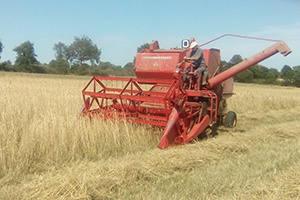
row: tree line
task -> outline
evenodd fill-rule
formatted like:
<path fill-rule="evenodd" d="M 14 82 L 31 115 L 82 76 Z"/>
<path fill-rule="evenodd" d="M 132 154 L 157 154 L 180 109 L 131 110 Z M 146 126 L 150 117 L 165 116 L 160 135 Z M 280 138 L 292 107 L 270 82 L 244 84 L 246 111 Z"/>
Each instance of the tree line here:
<path fill-rule="evenodd" d="M 97 46 L 90 38 L 86 36 L 82 36 L 81 38 L 75 37 L 73 42 L 69 45 L 60 42 L 54 45 L 53 49 L 55 53 L 55 59 L 51 60 L 48 64 L 44 63 L 41 63 L 36 59 L 37 55 L 35 54 L 34 45 L 31 41 L 26 41 L 21 44 L 13 49 L 17 54 L 16 59 L 14 64 L 9 61 L 7 61 L 0 63 L 0 70 L 5 71 L 21 72 L 38 73 L 61 74 L 90 75 L 117 76 L 134 76 L 134 69 L 133 62 L 129 62 L 123 66 L 115 65 L 109 62 L 101 62 L 100 60 L 101 50 Z M 4 47 L 0 40 L 0 54 Z"/>
<path fill-rule="evenodd" d="M 108 62 L 100 62 L 101 51 L 93 41 L 88 36 L 82 36 L 81 38 L 75 37 L 73 42 L 69 45 L 60 42 L 54 45 L 53 49 L 55 53 L 55 59 L 51 60 L 48 64 L 41 64 L 36 58 L 37 56 L 34 50 L 34 44 L 29 41 L 26 41 L 13 49 L 17 55 L 14 65 L 9 61 L 0 63 L 0 70 L 4 71 L 23 72 L 38 73 L 61 74 L 90 75 L 115 76 L 134 76 L 134 60 L 123 66 L 118 66 Z M 287 65 L 283 66 L 280 72 L 274 68 L 268 68 L 258 64 L 234 76 L 235 82 L 266 84 L 271 84 L 300 87 L 300 65 L 291 67 Z M 223 71 L 244 60 L 240 55 L 234 55 L 230 61 L 221 61 L 220 70 Z M 146 43 L 137 48 L 137 52 L 149 47 L 149 43 Z M 4 46 L 0 40 L 0 56 Z"/>
<path fill-rule="evenodd" d="M 234 76 L 234 80 L 237 82 L 247 83 L 266 84 L 270 84 L 286 86 L 293 86 L 300 87 L 300 65 L 292 67 L 288 65 L 284 65 L 281 70 L 280 73 L 277 69 L 273 68 L 268 68 L 262 65 L 258 64 Z M 243 61 L 243 58 L 239 55 L 234 55 L 229 62 L 223 61 L 221 61 L 221 71 L 224 71 L 229 68 Z"/>

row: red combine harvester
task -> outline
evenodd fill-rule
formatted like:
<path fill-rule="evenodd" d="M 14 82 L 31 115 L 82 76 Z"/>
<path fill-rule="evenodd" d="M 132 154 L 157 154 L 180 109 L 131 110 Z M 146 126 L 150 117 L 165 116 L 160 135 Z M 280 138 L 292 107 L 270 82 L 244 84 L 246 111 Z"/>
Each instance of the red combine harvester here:
<path fill-rule="evenodd" d="M 197 76 L 195 72 L 186 73 L 184 69 L 190 66 L 190 63 L 184 61 L 184 57 L 189 55 L 189 41 L 185 39 L 181 49 L 172 49 L 168 50 L 160 49 L 157 41 L 154 41 L 149 48 L 137 53 L 135 64 L 135 70 L 136 78 L 123 78 L 98 76 L 94 76 L 82 91 L 84 103 L 82 111 L 82 115 L 92 117 L 99 117 L 109 119 L 122 120 L 126 119 L 127 121 L 164 127 L 164 131 L 158 148 L 166 148 L 172 146 L 185 144 L 195 139 L 204 135 L 210 131 L 212 135 L 216 134 L 216 129 L 217 125 L 224 124 L 227 126 L 234 126 L 236 121 L 236 114 L 233 112 L 224 113 L 224 108 L 226 103 L 226 99 L 232 95 L 233 85 L 233 76 L 247 69 L 265 59 L 279 52 L 286 56 L 291 52 L 288 46 L 282 41 L 278 41 L 273 45 L 223 72 L 219 73 L 220 61 L 220 51 L 217 49 L 203 49 L 203 55 L 207 65 L 209 74 L 206 86 L 201 84 L 201 77 Z M 189 84 L 186 84 L 183 80 L 184 75 L 189 77 Z"/>

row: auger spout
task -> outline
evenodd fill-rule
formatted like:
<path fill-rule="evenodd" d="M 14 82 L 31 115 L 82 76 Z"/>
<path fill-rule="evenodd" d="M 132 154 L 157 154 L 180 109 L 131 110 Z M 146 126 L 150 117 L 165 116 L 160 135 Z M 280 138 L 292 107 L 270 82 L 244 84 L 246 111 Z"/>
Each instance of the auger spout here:
<path fill-rule="evenodd" d="M 247 69 L 264 60 L 270 57 L 279 52 L 285 56 L 286 56 L 291 53 L 291 52 L 290 48 L 286 45 L 286 43 L 282 41 L 278 41 L 278 42 L 262 51 L 261 52 L 256 54 L 249 58 L 248 58 L 232 67 L 221 73 L 213 77 L 208 80 L 208 87 L 209 89 L 213 88 L 222 82 L 235 75 Z"/>

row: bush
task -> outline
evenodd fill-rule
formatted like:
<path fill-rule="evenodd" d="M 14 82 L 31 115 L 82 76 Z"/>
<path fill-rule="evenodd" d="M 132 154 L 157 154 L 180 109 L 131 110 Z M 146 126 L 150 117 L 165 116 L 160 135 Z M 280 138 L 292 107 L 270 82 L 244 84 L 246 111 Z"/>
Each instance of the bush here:
<path fill-rule="evenodd" d="M 253 75 L 252 71 L 248 70 L 246 70 L 234 76 L 234 80 L 238 82 L 245 83 L 252 83 L 253 81 Z"/>
<path fill-rule="evenodd" d="M 0 64 L 0 71 L 12 71 L 11 65 L 10 65 L 6 62 L 4 62 Z"/>

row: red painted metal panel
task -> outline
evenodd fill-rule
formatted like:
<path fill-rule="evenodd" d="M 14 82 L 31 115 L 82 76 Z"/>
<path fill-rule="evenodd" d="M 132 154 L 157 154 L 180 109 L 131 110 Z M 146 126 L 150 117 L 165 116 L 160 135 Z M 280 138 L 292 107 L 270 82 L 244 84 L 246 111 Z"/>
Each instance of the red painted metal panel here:
<path fill-rule="evenodd" d="M 177 128 L 176 127 L 176 123 L 178 123 L 179 115 L 179 113 L 174 107 L 169 117 L 169 119 L 165 128 L 163 135 L 159 144 L 158 145 L 159 148 L 166 148 L 175 144 L 176 138 L 177 137 L 180 135 Z"/>
<path fill-rule="evenodd" d="M 185 50 L 177 51 L 167 50 L 165 51 L 161 51 L 147 52 L 137 53 L 135 67 L 135 71 L 136 75 L 138 78 L 165 79 L 173 79 L 173 75 L 177 67 L 177 64 L 182 61 L 184 56 L 186 56 L 186 52 Z"/>

